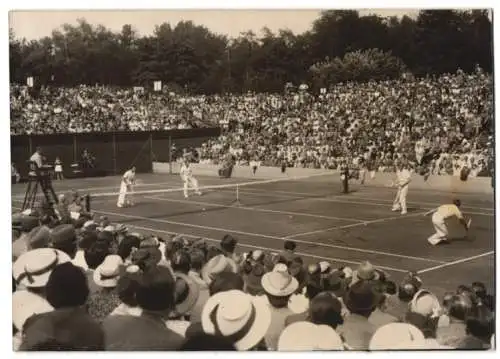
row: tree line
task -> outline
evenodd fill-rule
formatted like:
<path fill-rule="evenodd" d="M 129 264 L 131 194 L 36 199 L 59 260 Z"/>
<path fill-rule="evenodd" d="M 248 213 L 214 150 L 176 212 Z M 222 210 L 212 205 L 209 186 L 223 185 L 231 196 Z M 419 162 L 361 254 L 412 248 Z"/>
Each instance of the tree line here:
<path fill-rule="evenodd" d="M 285 83 L 323 86 L 338 82 L 392 79 L 408 73 L 418 77 L 456 72 L 458 68 L 468 73 L 478 66 L 490 73 L 493 67 L 492 23 L 486 10 L 459 11 L 453 10 L 421 10 L 416 18 L 405 16 L 384 18 L 376 15 L 362 16 L 355 10 L 326 10 L 314 21 L 310 30 L 299 35 L 285 29 L 275 33 L 264 27 L 259 35 L 247 30 L 236 38 L 229 38 L 189 21 L 181 21 L 173 28 L 168 22 L 157 26 L 151 36 L 139 36 L 133 25 L 124 24 L 120 32 L 114 32 L 101 25 L 93 26 L 81 18 L 76 26 L 64 24 L 49 37 L 30 41 L 16 38 L 14 32 L 10 31 L 10 79 L 12 83 L 26 83 L 26 77 L 34 76 L 38 85 L 72 86 L 77 85 L 145 86 L 150 88 L 157 79 L 169 87 L 196 93 L 242 92 L 250 91 L 267 92 L 283 91 Z"/>

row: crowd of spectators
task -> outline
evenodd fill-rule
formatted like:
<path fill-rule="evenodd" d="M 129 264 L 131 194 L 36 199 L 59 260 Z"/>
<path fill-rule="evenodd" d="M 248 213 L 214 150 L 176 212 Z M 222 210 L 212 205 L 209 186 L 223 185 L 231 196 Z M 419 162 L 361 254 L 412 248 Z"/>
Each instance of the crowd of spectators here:
<path fill-rule="evenodd" d="M 57 209 L 57 219 L 48 216 L 43 204 L 29 213 L 15 215 L 13 219 L 13 343 L 15 350 L 29 351 L 52 350 L 185 350 L 266 351 L 425 349 L 491 349 L 494 342 L 494 298 L 480 281 L 463 285 L 439 299 L 428 290 L 416 273 L 409 273 L 399 284 L 392 281 L 388 275 L 368 262 L 363 262 L 354 267 L 336 267 L 330 262 L 304 262 L 293 241 L 286 241 L 282 250 L 275 253 L 261 250 L 240 252 L 237 239 L 227 234 L 218 244 L 206 239 L 174 234 L 162 237 L 130 231 L 122 225 L 113 224 L 105 217 L 95 217 L 83 210 L 75 193 L 71 204 L 63 198 Z"/>
<path fill-rule="evenodd" d="M 207 142 L 199 149 L 200 161 L 218 163 L 230 152 L 238 163 L 247 164 L 251 161 L 259 161 L 265 165 L 280 166 L 284 161 L 290 167 L 337 168 L 344 161 L 358 161 L 361 157 L 366 165 L 376 171 L 385 171 L 393 167 L 395 160 L 404 157 L 417 166 L 427 159 L 426 165 L 433 174 L 459 174 L 462 167 L 467 166 L 471 170 L 470 177 L 487 170 L 488 160 L 492 157 L 493 113 L 493 90 L 492 77 L 478 69 L 469 75 L 459 71 L 455 74 L 423 79 L 402 78 L 397 80 L 365 83 L 341 83 L 314 94 L 304 85 L 295 90 L 289 89 L 282 94 L 259 94 L 199 96 L 185 96 L 167 92 L 141 92 L 108 88 L 103 86 L 70 88 L 42 88 L 37 96 L 32 96 L 26 88 L 11 86 L 11 134 L 110 131 L 129 131 L 183 129 L 208 126 L 221 126 L 223 131 L 222 135 Z"/>

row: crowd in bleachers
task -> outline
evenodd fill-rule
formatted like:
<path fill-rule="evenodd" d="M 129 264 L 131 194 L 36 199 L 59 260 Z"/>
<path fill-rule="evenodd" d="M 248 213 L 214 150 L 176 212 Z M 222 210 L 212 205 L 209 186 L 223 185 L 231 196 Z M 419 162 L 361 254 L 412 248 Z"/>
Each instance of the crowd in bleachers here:
<path fill-rule="evenodd" d="M 494 342 L 494 298 L 480 282 L 468 283 L 439 298 L 429 290 L 416 273 L 410 273 L 397 284 L 385 273 L 366 261 L 351 267 L 337 267 L 328 262 L 306 262 L 298 253 L 294 241 L 286 241 L 282 250 L 275 253 L 263 250 L 239 251 L 238 240 L 227 234 L 217 243 L 212 240 L 171 234 L 163 237 L 134 232 L 121 225 L 113 224 L 105 217 L 96 217 L 86 212 L 77 194 L 62 199 L 56 209 L 58 219 L 51 218 L 43 204 L 35 208 L 32 212 L 13 216 L 13 343 L 15 350 L 29 351 L 40 350 L 216 350 L 254 351 L 428 349 L 491 349 Z"/>
<path fill-rule="evenodd" d="M 260 94 L 200 96 L 187 96 L 166 92 L 147 93 L 103 87 L 43 88 L 37 96 L 32 96 L 26 88 L 12 86 L 11 91 L 11 134 L 108 131 L 124 130 L 132 131 L 219 126 L 223 128 L 223 135 L 206 143 L 199 149 L 201 161 L 217 163 L 230 152 L 238 163 L 244 164 L 253 160 L 268 165 L 279 165 L 284 161 L 292 167 L 337 168 L 343 160 L 356 161 L 362 157 L 366 165 L 380 172 L 392 167 L 396 159 L 405 157 L 417 166 L 423 160 L 434 174 L 457 174 L 466 165 L 474 176 L 486 171 L 492 150 L 493 118 L 493 90 L 492 77 L 478 69 L 475 73 L 465 74 L 459 71 L 455 74 L 423 79 L 405 79 L 357 84 L 353 83 L 341 83 L 314 94 L 304 85 L 294 89 L 289 87 L 283 94 Z"/>

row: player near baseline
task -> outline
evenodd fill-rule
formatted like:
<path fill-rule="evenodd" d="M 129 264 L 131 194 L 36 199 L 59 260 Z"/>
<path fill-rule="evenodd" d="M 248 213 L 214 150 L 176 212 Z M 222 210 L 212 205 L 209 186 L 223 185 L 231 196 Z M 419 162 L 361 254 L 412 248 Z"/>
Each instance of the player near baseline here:
<path fill-rule="evenodd" d="M 396 182 L 395 184 L 398 188 L 393 204 L 392 210 L 393 212 L 401 210 L 401 214 L 404 215 L 407 213 L 407 206 L 406 199 L 408 192 L 409 183 L 411 182 L 411 174 L 409 170 L 407 162 L 403 162 L 397 166 L 396 171 Z"/>
<path fill-rule="evenodd" d="M 133 187 L 135 184 L 135 177 L 136 169 L 134 165 L 130 170 L 126 171 L 122 178 L 117 204 L 117 207 L 121 208 L 127 206 L 132 206 L 134 205 L 132 196 L 133 192 Z"/>
<path fill-rule="evenodd" d="M 465 217 L 463 215 L 460 210 L 461 202 L 459 199 L 455 199 L 452 204 L 446 204 L 432 210 L 424 214 L 424 216 L 432 215 L 432 222 L 436 232 L 435 234 L 428 238 L 428 242 L 433 245 L 436 245 L 442 242 L 448 241 L 448 229 L 445 220 L 455 216 L 464 227 L 467 233 L 470 227 L 471 220 L 466 221 Z"/>
<path fill-rule="evenodd" d="M 182 180 L 183 180 L 184 186 L 184 197 L 188 199 L 188 191 L 189 187 L 190 187 L 195 190 L 196 195 L 200 195 L 202 194 L 199 189 L 197 179 L 193 177 L 192 169 L 191 165 L 186 155 L 183 159 L 182 164 L 180 171 L 180 175 Z"/>

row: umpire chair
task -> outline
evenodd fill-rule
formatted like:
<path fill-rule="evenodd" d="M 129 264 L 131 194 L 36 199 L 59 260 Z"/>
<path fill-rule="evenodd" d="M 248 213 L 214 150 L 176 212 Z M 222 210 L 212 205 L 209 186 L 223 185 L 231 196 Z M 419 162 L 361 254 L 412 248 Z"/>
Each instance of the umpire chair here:
<path fill-rule="evenodd" d="M 22 211 L 29 210 L 27 209 L 33 210 L 36 202 L 39 189 L 41 189 L 47 204 L 52 213 L 55 214 L 54 209 L 54 205 L 58 203 L 58 199 L 53 187 L 51 176 L 52 166 L 46 166 L 38 167 L 37 163 L 32 161 L 28 161 L 30 170 L 28 177 L 28 182 L 22 207 Z"/>

